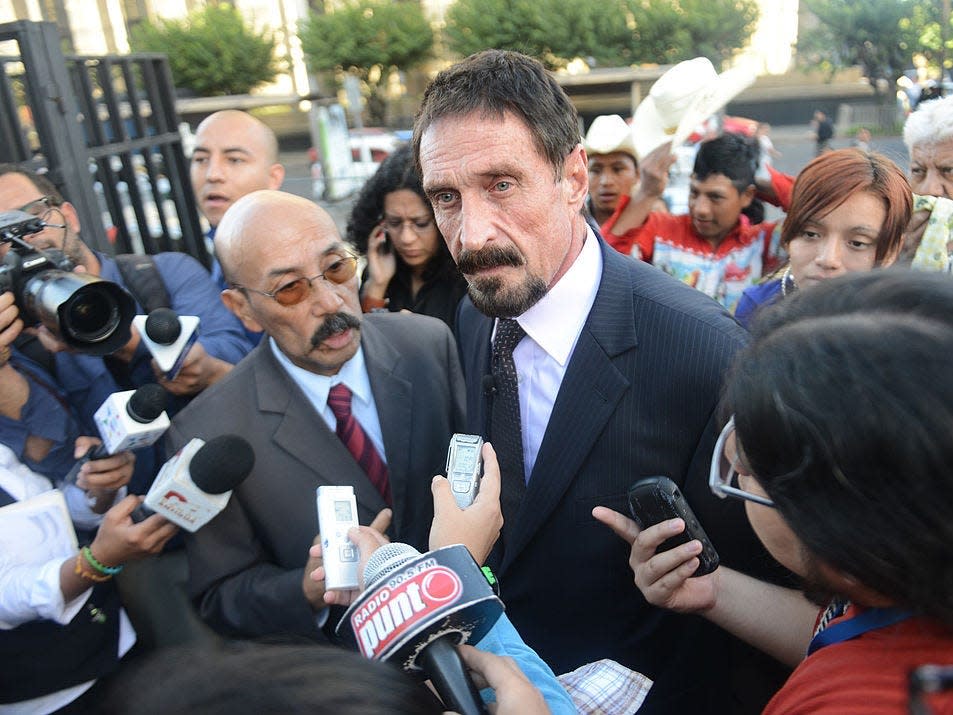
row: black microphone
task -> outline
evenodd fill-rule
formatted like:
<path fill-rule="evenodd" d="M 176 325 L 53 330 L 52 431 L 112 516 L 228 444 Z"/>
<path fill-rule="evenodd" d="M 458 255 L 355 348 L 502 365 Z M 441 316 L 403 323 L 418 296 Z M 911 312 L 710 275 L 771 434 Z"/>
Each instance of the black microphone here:
<path fill-rule="evenodd" d="M 91 460 L 100 459 L 119 452 L 149 446 L 159 439 L 169 426 L 169 419 L 164 413 L 168 396 L 167 390 L 155 383 L 149 383 L 136 389 L 114 393 L 107 398 L 94 414 L 94 421 L 102 439 L 101 444 L 91 448 L 76 463 L 64 479 L 65 484 L 74 483 L 82 465 Z"/>
<path fill-rule="evenodd" d="M 245 439 L 237 435 L 227 434 L 210 439 L 207 443 L 195 437 L 163 465 L 144 501 L 131 516 L 135 522 L 140 521 L 152 513 L 157 513 L 190 532 L 194 532 L 213 518 L 225 508 L 233 490 L 250 474 L 255 462 L 254 450 Z"/>
<path fill-rule="evenodd" d="M 483 394 L 486 397 L 492 397 L 497 391 L 494 374 L 485 374 L 482 378 L 481 382 Z"/>
<path fill-rule="evenodd" d="M 394 543 L 381 546 L 370 558 L 364 572 L 367 588 L 350 607 L 336 628 L 336 634 L 368 658 L 398 663 L 405 671 L 431 680 L 447 709 L 466 715 L 479 715 L 487 712 L 482 701 L 454 645 L 482 640 L 503 612 L 503 604 L 494 594 L 483 573 L 464 545 L 453 545 L 422 554 L 408 544 Z"/>
<path fill-rule="evenodd" d="M 174 310 L 167 308 L 158 308 L 148 315 L 145 322 L 145 334 L 153 341 L 162 345 L 170 345 L 178 339 L 182 331 L 181 323 L 177 314 Z"/>

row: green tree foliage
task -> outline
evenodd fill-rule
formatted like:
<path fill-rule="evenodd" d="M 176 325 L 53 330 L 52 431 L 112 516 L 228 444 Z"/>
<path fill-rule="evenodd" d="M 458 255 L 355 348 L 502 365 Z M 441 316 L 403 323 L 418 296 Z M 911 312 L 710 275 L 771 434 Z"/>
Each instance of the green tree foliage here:
<path fill-rule="evenodd" d="M 312 12 L 299 29 L 302 48 L 312 70 L 320 71 L 333 70 L 353 73 L 363 80 L 368 92 L 368 111 L 374 121 L 383 121 L 386 105 L 383 89 L 390 73 L 396 69 L 408 70 L 418 66 L 431 56 L 434 39 L 432 29 L 418 2 L 412 0 L 404 2 L 391 2 L 387 0 L 351 0 L 330 12 L 322 14 Z"/>
<path fill-rule="evenodd" d="M 275 41 L 270 32 L 257 33 L 248 25 L 237 9 L 226 3 L 206 5 L 192 12 L 183 20 L 160 20 L 154 24 L 142 23 L 133 29 L 130 40 L 133 51 L 164 53 L 168 55 L 174 82 L 179 87 L 188 88 L 200 96 L 210 96 L 246 93 L 258 86 L 273 81 L 282 65 L 275 57 Z"/>
<path fill-rule="evenodd" d="M 818 26 L 801 32 L 797 43 L 798 61 L 803 66 L 820 69 L 831 74 L 839 69 L 859 65 L 877 94 L 882 92 L 881 80 L 886 80 L 889 88 L 884 97 L 892 97 L 894 82 L 911 63 L 912 54 L 919 45 L 918 34 L 922 28 L 914 28 L 907 19 L 919 3 L 914 0 L 804 0 L 804 5 L 818 19 Z"/>
<path fill-rule="evenodd" d="M 549 49 L 545 43 L 541 42 L 540 29 L 545 23 L 540 4 L 529 0 L 457 0 L 447 10 L 444 37 L 452 51 L 463 57 L 490 48 L 517 51 L 542 59 Z"/>
<path fill-rule="evenodd" d="M 487 48 L 512 49 L 537 57 L 551 68 L 562 67 L 577 56 L 603 66 L 622 66 L 638 63 L 668 64 L 701 55 L 709 57 L 718 66 L 745 45 L 758 19 L 757 0 L 606 0 L 596 3 L 579 0 L 458 0 L 448 9 L 445 36 L 451 50 L 462 56 Z"/>
<path fill-rule="evenodd" d="M 901 20 L 901 27 L 918 34 L 919 47 L 913 49 L 920 52 L 932 66 L 938 69 L 941 58 L 945 61 L 945 66 L 948 70 L 953 64 L 953 17 L 948 18 L 945 34 L 941 25 L 943 21 L 941 3 L 929 0 L 917 0 L 909 16 Z"/>

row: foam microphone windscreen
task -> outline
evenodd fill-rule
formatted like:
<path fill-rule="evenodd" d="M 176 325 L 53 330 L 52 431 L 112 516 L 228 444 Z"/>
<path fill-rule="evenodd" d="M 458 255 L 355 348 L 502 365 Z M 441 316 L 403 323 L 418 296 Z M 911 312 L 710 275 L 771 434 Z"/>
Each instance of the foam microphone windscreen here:
<path fill-rule="evenodd" d="M 131 396 L 126 407 L 127 414 L 135 421 L 144 424 L 154 421 L 166 408 L 168 393 L 163 387 L 155 383 L 149 383 L 138 388 Z"/>
<path fill-rule="evenodd" d="M 171 345 L 176 341 L 181 333 L 181 324 L 177 313 L 169 308 L 158 308 L 150 312 L 145 322 L 145 328 L 146 334 L 150 340 L 161 345 Z"/>
<path fill-rule="evenodd" d="M 208 494 L 221 494 L 233 489 L 247 477 L 255 464 L 255 456 L 251 445 L 241 436 L 226 434 L 210 439 L 196 452 L 189 466 L 189 475 L 196 487 Z"/>

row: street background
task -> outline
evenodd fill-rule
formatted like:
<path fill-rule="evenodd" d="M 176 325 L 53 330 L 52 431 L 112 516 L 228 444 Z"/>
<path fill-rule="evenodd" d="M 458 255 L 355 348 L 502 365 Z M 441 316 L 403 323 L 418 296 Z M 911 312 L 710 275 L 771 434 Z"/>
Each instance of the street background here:
<path fill-rule="evenodd" d="M 776 148 L 783 155 L 773 163 L 776 169 L 795 176 L 814 156 L 814 143 L 810 127 L 806 125 L 773 127 L 771 136 Z M 286 175 L 283 185 L 283 190 L 314 200 L 311 164 L 306 149 L 282 151 L 279 158 L 286 168 Z M 906 149 L 900 136 L 874 136 L 870 143 L 871 150 L 881 152 L 894 161 L 906 172 L 909 163 Z M 351 209 L 357 196 L 357 192 L 339 201 L 316 200 L 331 214 L 343 236 Z M 853 146 L 852 138 L 835 137 L 831 146 L 836 149 Z"/>

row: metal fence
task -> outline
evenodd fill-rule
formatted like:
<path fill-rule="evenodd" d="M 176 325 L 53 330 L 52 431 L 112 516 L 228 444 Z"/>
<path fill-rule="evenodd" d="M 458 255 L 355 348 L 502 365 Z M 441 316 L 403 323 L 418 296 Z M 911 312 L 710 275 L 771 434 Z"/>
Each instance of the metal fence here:
<path fill-rule="evenodd" d="M 78 210 L 85 242 L 95 249 L 111 253 L 185 251 L 208 265 L 209 261 L 190 184 L 175 107 L 174 89 L 166 57 L 157 53 L 94 57 L 61 55 L 55 24 L 20 21 L 0 25 L 0 66 L 3 70 L 0 88 L 0 160 L 44 171 Z"/>

